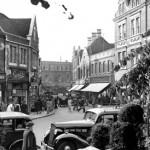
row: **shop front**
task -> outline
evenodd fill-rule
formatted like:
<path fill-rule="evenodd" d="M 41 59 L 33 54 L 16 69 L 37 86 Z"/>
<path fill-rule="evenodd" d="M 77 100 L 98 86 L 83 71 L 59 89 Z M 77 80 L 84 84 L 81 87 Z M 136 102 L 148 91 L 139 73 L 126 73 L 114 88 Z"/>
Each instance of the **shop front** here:
<path fill-rule="evenodd" d="M 28 91 L 29 83 L 27 73 L 23 70 L 11 70 L 11 75 L 10 73 L 7 77 L 7 101 L 10 97 L 14 98 L 15 101 L 17 101 L 18 99 L 19 103 L 22 103 L 24 100 L 27 104 L 28 102 Z"/>

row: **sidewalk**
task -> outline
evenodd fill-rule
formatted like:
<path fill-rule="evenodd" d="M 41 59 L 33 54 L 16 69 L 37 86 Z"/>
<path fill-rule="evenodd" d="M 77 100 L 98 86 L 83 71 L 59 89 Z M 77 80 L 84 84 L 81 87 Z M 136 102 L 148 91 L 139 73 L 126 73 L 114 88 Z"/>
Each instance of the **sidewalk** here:
<path fill-rule="evenodd" d="M 48 115 L 46 111 L 42 111 L 41 114 L 37 114 L 36 112 L 31 112 L 29 116 L 30 116 L 32 120 L 33 120 L 45 117 L 50 116 L 54 114 L 56 110 L 54 109 L 55 110 L 51 111 Z"/>

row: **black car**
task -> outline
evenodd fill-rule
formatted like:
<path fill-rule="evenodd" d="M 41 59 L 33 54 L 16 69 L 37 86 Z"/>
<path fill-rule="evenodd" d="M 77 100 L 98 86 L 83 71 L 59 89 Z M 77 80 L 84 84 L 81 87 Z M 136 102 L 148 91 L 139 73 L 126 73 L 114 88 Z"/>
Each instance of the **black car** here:
<path fill-rule="evenodd" d="M 23 133 L 26 127 L 26 123 L 29 121 L 31 121 L 31 118 L 27 115 L 20 112 L 11 112 L 5 111 L 7 112 L 0 112 L 0 118 L 2 122 L 3 126 L 3 130 L 5 134 L 4 135 L 5 139 L 4 137 L 4 143 L 1 145 L 7 150 L 20 150 L 22 149 L 23 137 Z"/>
<path fill-rule="evenodd" d="M 52 149 L 59 150 L 75 150 L 80 148 L 84 148 L 89 145 L 88 144 L 86 140 L 90 135 L 91 127 L 97 123 L 107 123 L 111 124 L 113 122 L 117 121 L 118 117 L 118 113 L 120 109 L 116 108 L 110 108 L 112 107 L 106 108 L 107 107 L 103 108 L 95 108 L 87 110 L 84 115 L 83 120 L 79 120 L 64 122 L 56 122 L 52 123 L 50 128 L 46 133 L 42 142 L 41 143 L 41 149 L 44 150 L 54 150 Z"/>

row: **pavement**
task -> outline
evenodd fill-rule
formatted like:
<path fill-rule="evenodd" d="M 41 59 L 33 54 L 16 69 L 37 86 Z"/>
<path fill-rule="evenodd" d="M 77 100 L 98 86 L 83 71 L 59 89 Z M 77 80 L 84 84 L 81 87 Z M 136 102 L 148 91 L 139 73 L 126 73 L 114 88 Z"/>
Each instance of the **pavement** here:
<path fill-rule="evenodd" d="M 29 115 L 31 118 L 33 120 L 45 117 L 50 116 L 54 114 L 56 110 L 55 109 L 53 110 L 48 114 L 47 115 L 47 111 L 40 111 L 42 112 L 38 114 L 35 112 L 31 112 Z"/>

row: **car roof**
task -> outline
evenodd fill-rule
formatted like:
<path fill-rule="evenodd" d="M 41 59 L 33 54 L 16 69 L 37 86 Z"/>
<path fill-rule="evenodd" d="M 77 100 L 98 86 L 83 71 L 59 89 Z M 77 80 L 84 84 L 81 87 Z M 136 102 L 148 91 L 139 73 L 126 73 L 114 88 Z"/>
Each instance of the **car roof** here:
<path fill-rule="evenodd" d="M 120 109 L 121 108 L 111 107 L 101 107 L 99 108 L 95 108 L 89 109 L 85 112 L 92 112 L 96 114 L 105 114 L 118 113 Z"/>
<path fill-rule="evenodd" d="M 31 120 L 30 116 L 20 112 L 4 111 L 6 112 L 0 112 L 0 118 L 3 119 L 16 119 L 14 118 L 18 119 L 22 119 L 22 118 Z"/>

